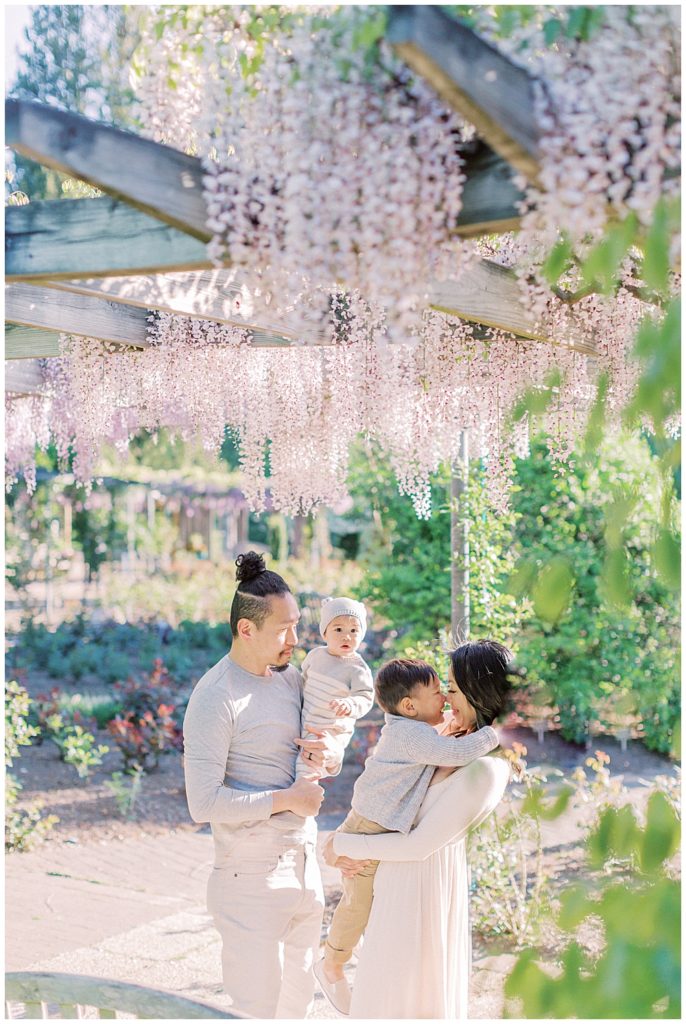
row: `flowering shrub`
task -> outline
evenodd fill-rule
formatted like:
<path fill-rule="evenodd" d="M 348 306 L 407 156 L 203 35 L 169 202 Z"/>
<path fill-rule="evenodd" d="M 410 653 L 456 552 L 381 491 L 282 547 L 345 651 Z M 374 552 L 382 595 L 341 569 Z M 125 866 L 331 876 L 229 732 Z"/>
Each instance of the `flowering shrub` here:
<path fill-rule="evenodd" d="M 154 769 L 158 765 L 160 753 L 170 753 L 178 744 L 177 728 L 171 716 L 174 707 L 161 704 L 154 711 L 150 710 L 138 716 L 128 712 L 123 715 L 117 715 L 108 725 L 108 730 L 124 758 L 125 772 Z"/>
<path fill-rule="evenodd" d="M 152 672 L 138 680 L 131 679 L 117 686 L 125 710 L 108 723 L 108 730 L 123 756 L 126 771 L 153 769 L 158 765 L 160 755 L 181 749 L 183 740 L 181 724 L 186 701 L 179 704 L 175 694 L 173 681 L 161 660 L 156 658 Z"/>

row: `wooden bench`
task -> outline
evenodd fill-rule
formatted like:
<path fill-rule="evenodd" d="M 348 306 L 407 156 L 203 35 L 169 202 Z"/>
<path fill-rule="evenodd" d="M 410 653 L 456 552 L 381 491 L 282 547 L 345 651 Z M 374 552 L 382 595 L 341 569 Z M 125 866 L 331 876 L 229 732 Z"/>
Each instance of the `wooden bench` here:
<path fill-rule="evenodd" d="M 194 1019 L 198 1018 L 237 1019 L 231 1014 L 204 1003 L 184 998 L 174 994 L 137 985 L 86 976 L 52 973 L 14 972 L 5 975 L 5 991 L 6 1019 L 81 1019 L 85 1018 L 116 1019 L 118 1013 L 143 1019 Z"/>

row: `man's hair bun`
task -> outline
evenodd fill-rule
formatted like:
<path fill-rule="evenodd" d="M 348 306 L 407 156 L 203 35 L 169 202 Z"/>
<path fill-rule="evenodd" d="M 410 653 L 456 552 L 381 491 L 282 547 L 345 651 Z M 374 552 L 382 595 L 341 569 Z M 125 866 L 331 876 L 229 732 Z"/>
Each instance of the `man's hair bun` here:
<path fill-rule="evenodd" d="M 236 560 L 236 578 L 239 584 L 248 582 L 266 571 L 266 566 L 262 555 L 254 551 L 249 551 L 238 556 Z"/>

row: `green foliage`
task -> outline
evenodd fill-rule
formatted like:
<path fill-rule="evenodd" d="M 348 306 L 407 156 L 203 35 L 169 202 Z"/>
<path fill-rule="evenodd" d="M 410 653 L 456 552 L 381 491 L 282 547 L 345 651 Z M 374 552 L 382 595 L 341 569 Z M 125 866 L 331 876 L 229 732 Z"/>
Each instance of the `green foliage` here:
<path fill-rule="evenodd" d="M 398 646 L 402 648 L 438 634 L 450 620 L 450 571 L 448 553 L 450 549 L 450 527 L 448 479 L 446 474 L 439 475 L 432 483 L 433 514 L 429 520 L 418 520 L 409 501 L 398 494 L 392 471 L 387 461 L 377 452 L 360 451 L 351 458 L 351 469 L 348 482 L 355 506 L 351 513 L 354 518 L 368 517 L 371 508 L 371 521 L 362 542 L 359 559 L 365 572 L 364 582 L 356 589 L 358 598 L 371 604 L 379 616 L 391 622 L 398 635 Z"/>
<path fill-rule="evenodd" d="M 514 647 L 518 662 L 527 673 L 528 695 L 546 693 L 551 717 L 557 709 L 562 736 L 583 743 L 592 724 L 612 732 L 619 727 L 620 698 L 629 698 L 624 717 L 630 723 L 641 722 L 643 739 L 649 747 L 667 753 L 673 750 L 679 714 L 678 614 L 667 582 L 653 569 L 654 545 L 659 542 L 670 557 L 663 535 L 656 534 L 654 519 L 664 486 L 659 463 L 641 439 L 609 442 L 596 446 L 592 462 L 581 459 L 558 470 L 552 465 L 544 442 L 535 443 L 529 457 L 517 461 L 511 513 L 496 516 L 489 507 L 482 468 L 474 462 L 460 511 L 469 527 L 471 636 L 494 636 Z M 434 511 L 429 521 L 417 521 L 408 501 L 397 495 L 388 464 L 378 453 L 359 455 L 352 459 L 350 481 L 356 504 L 350 515 L 362 518 L 367 500 L 372 504 L 372 520 L 362 542 L 359 560 L 366 574 L 356 593 L 391 623 L 393 653 L 429 643 L 450 625 L 448 477 L 446 472 L 432 480 Z M 673 494 L 669 492 L 670 514 L 674 515 Z"/>
<path fill-rule="evenodd" d="M 548 688 L 558 709 L 563 737 L 583 743 L 590 721 L 603 722 L 604 706 L 612 706 L 624 695 L 631 695 L 648 746 L 669 753 L 679 715 L 677 643 L 678 617 L 670 591 L 651 566 L 655 509 L 661 485 L 659 466 L 640 441 L 600 448 L 595 467 L 579 462 L 556 474 L 543 445 L 535 445 L 529 458 L 516 463 L 518 488 L 512 499 L 517 518 L 513 541 L 520 558 L 508 586 L 515 596 L 533 594 L 535 615 L 525 614 L 517 639 L 518 661 L 526 671 L 529 684 Z"/>
<path fill-rule="evenodd" d="M 54 826 L 59 819 L 54 815 L 43 816 L 41 807 L 35 804 L 22 808 L 17 807 L 21 786 L 16 777 L 8 773 L 5 778 L 5 847 L 7 851 L 21 851 L 30 849 L 32 845 Z M 30 744 L 40 733 L 40 729 L 28 721 L 30 701 L 27 691 L 15 681 L 7 681 L 5 692 L 5 767 L 12 767 L 20 753 L 19 748 Z"/>
<path fill-rule="evenodd" d="M 141 791 L 143 775 L 143 770 L 139 765 L 135 765 L 128 774 L 117 771 L 112 774 L 111 779 L 105 782 L 106 787 L 112 792 L 119 813 L 122 817 L 131 820 L 134 816 L 135 806 Z"/>
<path fill-rule="evenodd" d="M 631 806 L 605 810 L 587 842 L 590 866 L 600 869 L 618 857 L 639 867 L 619 884 L 606 875 L 589 885 L 575 885 L 564 892 L 553 920 L 567 937 L 559 971 L 553 976 L 540 966 L 535 948 L 523 952 L 506 982 L 505 996 L 519 1000 L 526 1018 L 680 1018 L 680 883 L 670 877 L 668 862 L 679 846 L 680 828 L 675 809 L 661 792 L 653 793 L 648 802 L 645 824 L 639 823 Z M 604 940 L 602 951 L 596 956 L 589 954 L 576 939 L 578 929 L 589 918 L 601 922 Z"/>
<path fill-rule="evenodd" d="M 19 755 L 21 746 L 29 745 L 33 739 L 39 734 L 40 729 L 28 722 L 30 701 L 27 691 L 14 680 L 7 682 L 5 689 L 5 766 L 10 768 Z"/>
<path fill-rule="evenodd" d="M 101 766 L 103 762 L 103 756 L 110 750 L 107 745 L 97 743 L 95 736 L 86 730 L 79 724 L 62 724 L 54 730 L 51 737 L 60 750 L 61 759 L 75 768 L 79 778 L 87 778 L 93 770 Z"/>
<path fill-rule="evenodd" d="M 470 915 L 475 928 L 483 935 L 509 936 L 517 949 L 534 940 L 548 900 L 540 818 L 534 811 L 538 805 L 533 799 L 543 792 L 546 777 L 535 772 L 527 772 L 521 755 L 527 751 L 516 743 L 514 749 L 505 753 L 520 773 L 517 787 L 513 786 L 505 796 L 502 810 L 491 816 L 469 836 L 469 860 L 471 875 Z"/>
<path fill-rule="evenodd" d="M 631 247 L 636 241 L 639 228 L 638 218 L 632 212 L 624 220 L 608 226 L 603 237 L 592 249 L 582 262 L 581 275 L 583 283 L 606 294 L 611 294 L 616 288 L 621 267 Z"/>
<path fill-rule="evenodd" d="M 134 95 L 128 79 L 128 65 L 138 39 L 139 8 L 135 6 L 39 5 L 31 8 L 31 24 L 25 31 L 25 43 L 18 73 L 9 90 L 12 97 L 39 101 L 125 128 L 135 127 Z M 15 156 L 17 186 L 33 200 L 42 199 L 70 198 L 83 192 L 75 190 L 73 182 L 20 156 Z"/>
<path fill-rule="evenodd" d="M 486 31 L 498 38 L 511 37 L 517 30 L 535 20 L 541 24 L 546 45 L 551 46 L 561 37 L 583 41 L 593 38 L 605 20 L 605 5 L 560 7 L 508 4 L 485 7 L 481 5 L 445 5 L 443 9 L 456 16 L 464 23 L 478 31 Z M 522 46 L 528 45 L 523 41 Z"/>

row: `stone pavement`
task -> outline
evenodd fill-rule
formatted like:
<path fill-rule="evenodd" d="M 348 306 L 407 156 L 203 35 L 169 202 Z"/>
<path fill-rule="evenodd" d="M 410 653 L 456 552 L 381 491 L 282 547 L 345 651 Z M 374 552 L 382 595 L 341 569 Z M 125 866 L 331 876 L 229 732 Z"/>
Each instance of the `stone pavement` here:
<path fill-rule="evenodd" d="M 98 976 L 160 988 L 191 998 L 200 999 L 228 1009 L 228 1001 L 221 989 L 220 941 L 205 910 L 205 889 L 212 862 L 212 841 L 208 830 L 89 844 L 47 843 L 31 852 L 6 857 L 6 970 L 42 970 Z M 324 864 L 320 857 L 326 892 L 329 899 L 340 889 L 338 872 Z M 312 1017 L 323 1019 L 335 1016 L 318 991 Z M 330 833 L 322 829 L 319 840 L 320 848 Z"/>

